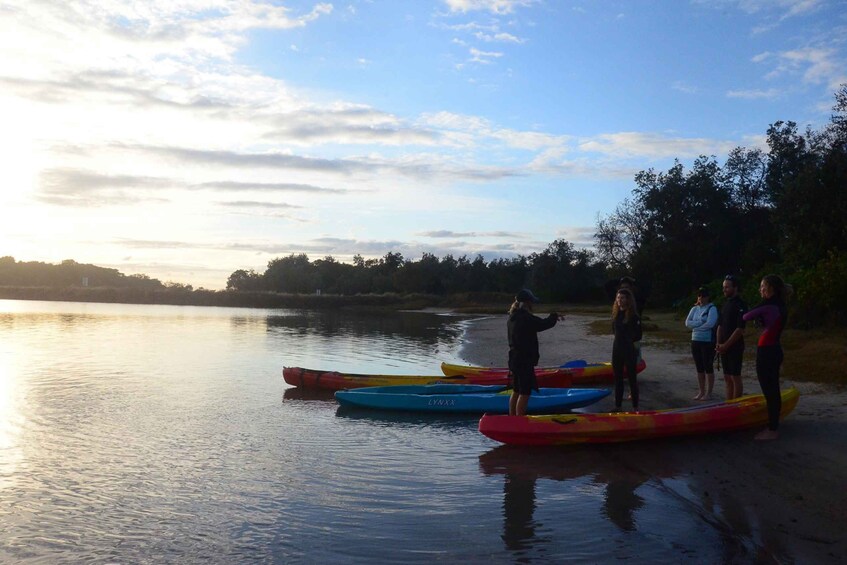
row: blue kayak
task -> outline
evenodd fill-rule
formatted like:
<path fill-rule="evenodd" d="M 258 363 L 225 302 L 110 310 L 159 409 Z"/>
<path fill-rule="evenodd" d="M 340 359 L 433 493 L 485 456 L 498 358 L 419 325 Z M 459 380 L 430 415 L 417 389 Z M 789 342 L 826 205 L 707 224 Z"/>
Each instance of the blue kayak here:
<path fill-rule="evenodd" d="M 433 385 L 413 385 L 368 387 L 336 391 L 335 396 L 341 405 L 389 410 L 447 412 L 493 413 L 508 414 L 510 397 L 512 390 L 504 386 L 480 385 L 437 384 Z M 592 404 L 610 394 L 610 389 L 560 388 L 541 388 L 530 396 L 527 409 L 528 413 L 555 413 Z"/>

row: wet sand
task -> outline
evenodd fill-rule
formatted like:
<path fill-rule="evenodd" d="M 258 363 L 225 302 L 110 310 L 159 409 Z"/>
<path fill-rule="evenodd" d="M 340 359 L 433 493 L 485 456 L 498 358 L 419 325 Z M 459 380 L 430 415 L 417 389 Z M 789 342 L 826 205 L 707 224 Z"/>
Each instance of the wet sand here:
<path fill-rule="evenodd" d="M 644 472 L 650 472 L 646 459 L 658 457 L 677 471 L 676 478 L 686 478 L 693 492 L 692 510 L 731 537 L 749 539 L 759 553 L 754 562 L 823 563 L 847 563 L 847 536 L 843 533 L 847 520 L 847 390 L 829 385 L 796 381 L 783 374 L 781 388 L 794 386 L 802 393 L 797 407 L 781 425 L 779 440 L 762 442 L 752 440 L 759 429 L 709 436 L 641 442 L 602 447 L 626 451 L 637 466 L 639 457 L 645 458 Z M 693 397 L 697 392 L 696 373 L 687 347 L 658 342 L 645 331 L 642 352 L 648 368 L 639 375 L 641 409 L 675 408 L 697 404 Z M 588 324 L 597 318 L 570 314 L 554 328 L 540 334 L 541 366 L 555 366 L 577 358 L 597 362 L 611 360 L 612 335 L 589 335 Z M 485 317 L 469 323 L 460 355 L 466 363 L 487 366 L 504 366 L 506 351 L 505 315 Z M 743 374 L 745 394 L 761 393 L 755 374 L 755 334 L 748 331 Z M 726 396 L 722 374 L 717 370 L 713 401 Z M 585 410 L 600 412 L 612 409 L 612 396 Z M 583 449 L 602 449 L 591 446 Z"/>

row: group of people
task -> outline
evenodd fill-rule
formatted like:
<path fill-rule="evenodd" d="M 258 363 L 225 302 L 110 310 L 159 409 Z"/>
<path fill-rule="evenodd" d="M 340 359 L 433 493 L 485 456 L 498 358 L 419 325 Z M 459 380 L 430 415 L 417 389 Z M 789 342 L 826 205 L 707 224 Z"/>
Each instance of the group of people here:
<path fill-rule="evenodd" d="M 754 437 L 759 440 L 777 439 L 781 409 L 781 394 L 779 386 L 779 373 L 783 358 L 780 337 L 787 320 L 786 302 L 793 289 L 777 275 L 771 274 L 761 280 L 759 290 L 763 302 L 750 311 L 739 295 L 739 279 L 732 275 L 727 275 L 722 284 L 722 292 L 726 300 L 719 314 L 716 306 L 712 303 L 708 288 L 702 287 L 698 290 L 696 303 L 689 312 L 685 324 L 691 331 L 691 350 L 697 372 L 698 390 L 695 400 L 710 400 L 714 384 L 714 362 L 723 367 L 727 401 L 743 396 L 743 382 L 741 377 L 744 348 L 744 330 L 747 321 L 756 321 L 763 327 L 756 348 L 756 371 L 758 380 L 767 404 L 768 416 L 768 427 Z"/>
<path fill-rule="evenodd" d="M 725 299 L 720 314 L 706 287 L 699 288 L 695 306 L 691 308 L 685 323 L 692 330 L 691 349 L 697 372 L 699 390 L 694 400 L 709 400 L 714 386 L 714 365 L 723 366 L 727 401 L 743 395 L 742 366 L 744 347 L 744 330 L 747 321 L 757 321 L 763 326 L 756 352 L 756 372 L 768 408 L 768 427 L 754 437 L 759 440 L 777 439 L 781 409 L 781 394 L 779 386 L 779 373 L 783 358 L 780 337 L 787 320 L 786 302 L 793 289 L 777 275 L 767 275 L 761 281 L 759 290 L 763 301 L 749 312 L 739 293 L 739 278 L 729 274 L 722 282 L 722 291 Z M 524 415 L 532 391 L 537 389 L 534 369 L 540 359 L 537 334 L 555 326 L 564 316 L 554 311 L 544 318 L 533 315 L 533 305 L 540 301 L 529 289 L 523 289 L 516 296 L 510 310 L 507 325 L 509 348 L 509 367 L 513 382 L 513 392 L 510 401 L 510 415 Z M 643 297 L 638 297 L 634 279 L 626 277 L 618 280 L 612 310 L 612 329 L 614 333 L 612 362 L 615 384 L 615 411 L 622 411 L 626 376 L 633 411 L 639 410 L 639 394 L 637 378 L 637 366 L 641 353 Z"/>

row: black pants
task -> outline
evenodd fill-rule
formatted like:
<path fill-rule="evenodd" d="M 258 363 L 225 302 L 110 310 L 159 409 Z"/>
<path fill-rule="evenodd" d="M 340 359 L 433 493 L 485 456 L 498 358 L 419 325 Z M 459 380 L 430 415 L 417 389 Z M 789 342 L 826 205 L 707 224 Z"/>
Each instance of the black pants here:
<path fill-rule="evenodd" d="M 634 347 L 629 348 L 613 348 L 612 359 L 612 364 L 615 381 L 615 406 L 620 408 L 623 400 L 624 384 L 624 372 L 626 372 L 632 397 L 633 408 L 637 409 L 639 401 L 636 364 L 637 366 L 637 353 Z"/>
<path fill-rule="evenodd" d="M 757 348 L 756 363 L 757 377 L 767 404 L 768 418 L 768 428 L 774 431 L 778 430 L 781 410 L 781 394 L 779 384 L 779 373 L 783 358 L 783 351 L 779 344 L 770 346 L 761 346 Z"/>

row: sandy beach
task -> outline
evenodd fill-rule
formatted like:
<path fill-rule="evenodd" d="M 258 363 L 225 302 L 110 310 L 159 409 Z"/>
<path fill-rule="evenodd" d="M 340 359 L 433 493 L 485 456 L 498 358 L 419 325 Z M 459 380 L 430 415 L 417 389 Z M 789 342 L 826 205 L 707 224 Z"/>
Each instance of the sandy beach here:
<path fill-rule="evenodd" d="M 798 406 L 781 425 L 779 440 L 767 442 L 753 441 L 757 429 L 712 436 L 662 440 L 584 449 L 626 449 L 630 464 L 638 465 L 639 458 L 660 457 L 688 479 L 696 495 L 691 502 L 704 519 L 724 527 L 729 535 L 749 536 L 764 553 L 756 563 L 847 563 L 847 536 L 843 533 L 847 522 L 847 391 L 833 386 L 794 380 L 783 373 L 781 388 L 794 386 L 802 393 Z M 645 332 L 642 353 L 648 368 L 638 375 L 642 410 L 692 406 L 697 389 L 696 374 L 688 348 L 653 339 Z M 555 366 L 576 358 L 593 362 L 611 360 L 612 335 L 589 335 L 588 324 L 597 317 L 569 314 L 556 327 L 539 335 L 542 366 Z M 506 356 L 506 315 L 485 317 L 469 323 L 460 355 L 468 364 L 503 367 Z M 743 375 L 745 394 L 761 393 L 755 374 L 755 331 L 748 330 Z M 726 395 L 721 371 L 717 371 L 713 399 L 718 401 Z M 608 411 L 614 404 L 611 395 L 590 409 L 597 412 Z"/>

